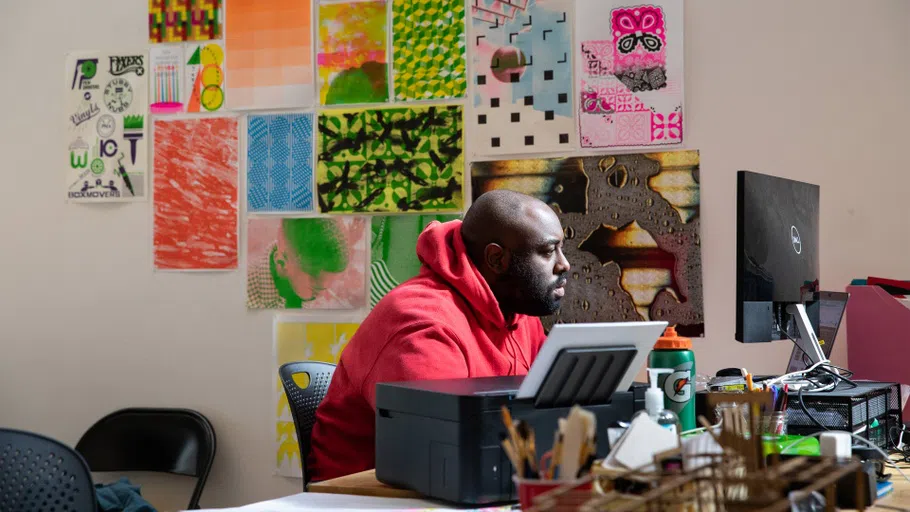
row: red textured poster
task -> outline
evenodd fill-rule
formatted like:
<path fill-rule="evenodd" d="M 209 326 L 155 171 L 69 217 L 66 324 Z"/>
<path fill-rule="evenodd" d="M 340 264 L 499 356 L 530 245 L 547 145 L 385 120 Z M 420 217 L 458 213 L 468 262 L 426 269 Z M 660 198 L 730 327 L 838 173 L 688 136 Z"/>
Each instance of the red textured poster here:
<path fill-rule="evenodd" d="M 236 118 L 207 118 L 184 120 L 156 120 L 154 124 L 154 264 L 156 269 L 171 270 L 228 270 L 238 268 L 238 199 L 239 163 L 238 122 Z"/>

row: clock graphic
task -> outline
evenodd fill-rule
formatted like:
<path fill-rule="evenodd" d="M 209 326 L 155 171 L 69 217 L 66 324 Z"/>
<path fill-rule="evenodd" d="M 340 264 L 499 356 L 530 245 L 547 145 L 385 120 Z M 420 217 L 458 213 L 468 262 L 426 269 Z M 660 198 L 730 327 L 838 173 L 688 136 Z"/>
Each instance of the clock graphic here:
<path fill-rule="evenodd" d="M 121 78 L 115 78 L 108 83 L 104 90 L 103 96 L 104 102 L 109 111 L 116 113 L 121 113 L 128 109 L 131 105 L 133 100 L 133 88 L 128 80 Z"/>
<path fill-rule="evenodd" d="M 105 169 L 104 162 L 99 158 L 95 158 L 91 163 L 91 170 L 95 175 L 99 175 L 103 173 Z"/>
<path fill-rule="evenodd" d="M 108 114 L 103 114 L 99 119 L 96 126 L 98 134 L 103 138 L 107 138 L 111 137 L 114 133 L 116 129 L 116 123 L 115 119 L 112 115 Z"/>

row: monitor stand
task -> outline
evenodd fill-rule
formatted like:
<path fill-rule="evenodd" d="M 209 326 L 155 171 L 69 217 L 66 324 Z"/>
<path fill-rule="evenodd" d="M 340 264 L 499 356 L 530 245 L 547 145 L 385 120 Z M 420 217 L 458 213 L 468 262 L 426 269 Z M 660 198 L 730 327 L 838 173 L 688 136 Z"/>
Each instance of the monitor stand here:
<path fill-rule="evenodd" d="M 805 304 L 791 304 L 786 307 L 786 312 L 794 317 L 799 333 L 796 339 L 792 340 L 808 357 L 812 365 L 827 361 L 816 334 L 807 315 Z"/>

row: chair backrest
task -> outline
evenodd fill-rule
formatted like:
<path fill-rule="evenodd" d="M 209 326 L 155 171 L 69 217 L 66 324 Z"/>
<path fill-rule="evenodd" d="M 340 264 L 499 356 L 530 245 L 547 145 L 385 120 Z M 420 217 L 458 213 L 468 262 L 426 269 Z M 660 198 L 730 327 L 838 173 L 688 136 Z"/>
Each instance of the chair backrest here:
<path fill-rule="evenodd" d="M 0 511 L 35 512 L 95 512 L 97 508 L 95 491 L 89 467 L 80 455 L 73 449 L 57 441 L 41 435 L 24 431 L 0 428 Z"/>
<path fill-rule="evenodd" d="M 306 466 L 306 460 L 310 450 L 310 440 L 317 408 L 326 395 L 330 383 L 336 366 L 330 363 L 316 362 L 288 362 L 280 367 L 279 373 L 289 404 L 297 433 L 301 461 L 304 477 L 304 491 L 309 480 L 309 476 Z M 302 388 L 294 381 L 294 375 L 308 374 L 309 382 L 306 388 Z"/>
<path fill-rule="evenodd" d="M 185 409 L 159 408 L 128 408 L 113 412 L 92 425 L 76 445 L 76 449 L 85 459 L 92 472 L 142 471 L 167 473 L 192 476 L 198 479 L 187 509 L 198 509 L 200 497 L 214 460 L 216 449 L 216 439 L 214 429 L 206 417 L 196 411 Z"/>

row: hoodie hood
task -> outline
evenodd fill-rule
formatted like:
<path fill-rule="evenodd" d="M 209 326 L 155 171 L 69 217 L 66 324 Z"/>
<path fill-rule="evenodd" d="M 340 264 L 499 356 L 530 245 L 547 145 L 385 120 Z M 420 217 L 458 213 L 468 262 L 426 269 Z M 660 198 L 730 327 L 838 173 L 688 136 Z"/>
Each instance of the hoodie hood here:
<path fill-rule="evenodd" d="M 436 221 L 431 222 L 418 238 L 416 251 L 420 262 L 425 266 L 423 272 L 432 272 L 459 292 L 468 302 L 478 318 L 482 318 L 500 328 L 511 328 L 517 320 L 507 322 L 492 291 L 484 278 L 469 257 L 461 235 L 461 219 L 443 223 Z"/>

